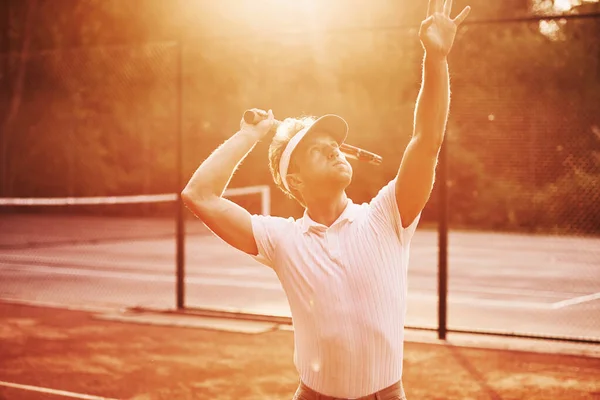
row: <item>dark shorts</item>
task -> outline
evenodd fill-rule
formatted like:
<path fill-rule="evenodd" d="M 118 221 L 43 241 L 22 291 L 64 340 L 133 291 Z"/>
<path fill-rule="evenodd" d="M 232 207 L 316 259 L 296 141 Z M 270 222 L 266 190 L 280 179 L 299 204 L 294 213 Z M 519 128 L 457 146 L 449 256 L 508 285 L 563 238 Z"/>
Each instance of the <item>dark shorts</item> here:
<path fill-rule="evenodd" d="M 406 398 L 403 387 L 402 382 L 400 381 L 375 393 L 361 397 L 355 400 L 406 400 Z M 348 399 L 332 397 L 321 394 L 311 389 L 302 382 L 300 384 L 292 400 L 348 400 Z"/>

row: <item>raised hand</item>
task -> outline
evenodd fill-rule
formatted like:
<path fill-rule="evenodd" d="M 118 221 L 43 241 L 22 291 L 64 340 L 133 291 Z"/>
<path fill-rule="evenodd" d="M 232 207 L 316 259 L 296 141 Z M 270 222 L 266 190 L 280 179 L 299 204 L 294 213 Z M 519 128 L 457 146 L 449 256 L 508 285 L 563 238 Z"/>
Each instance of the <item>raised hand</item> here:
<path fill-rule="evenodd" d="M 259 138 L 262 138 L 272 131 L 275 119 L 272 110 L 266 111 L 254 108 L 255 109 L 251 109 L 256 112 L 262 119 L 258 123 L 254 124 L 247 123 L 243 117 L 240 122 L 240 129 L 242 130 L 251 131 L 257 134 Z"/>
<path fill-rule="evenodd" d="M 457 17 L 451 20 L 450 16 L 453 0 L 429 0 L 427 17 L 421 24 L 419 32 L 419 37 L 424 48 L 427 54 L 435 56 L 446 57 L 449 53 L 452 47 L 456 34 L 458 26 L 465 20 L 470 11 L 470 6 L 465 7 Z"/>

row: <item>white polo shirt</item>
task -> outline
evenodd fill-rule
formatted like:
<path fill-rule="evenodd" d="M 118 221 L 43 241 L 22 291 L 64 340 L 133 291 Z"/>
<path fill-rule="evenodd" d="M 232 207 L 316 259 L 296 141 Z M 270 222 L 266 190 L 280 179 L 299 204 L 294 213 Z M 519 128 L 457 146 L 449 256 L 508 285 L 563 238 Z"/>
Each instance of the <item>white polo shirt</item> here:
<path fill-rule="evenodd" d="M 252 226 L 259 253 L 258 260 L 274 269 L 287 296 L 293 319 L 295 345 L 294 362 L 303 382 L 312 389 L 327 395 L 346 398 L 356 398 L 378 391 L 400 380 L 402 375 L 403 346 L 407 291 L 407 272 L 410 242 L 421 215 L 407 228 L 403 229 L 396 202 L 394 178 L 370 202 L 359 205 L 350 201 L 340 217 L 329 228 L 314 221 L 306 213 L 299 219 L 252 215 Z"/>

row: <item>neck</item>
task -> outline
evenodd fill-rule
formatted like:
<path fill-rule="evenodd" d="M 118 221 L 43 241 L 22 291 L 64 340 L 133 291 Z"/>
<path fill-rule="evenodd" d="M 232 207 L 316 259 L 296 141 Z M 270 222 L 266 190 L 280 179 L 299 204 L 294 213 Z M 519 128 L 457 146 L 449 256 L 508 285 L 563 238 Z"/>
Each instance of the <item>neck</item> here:
<path fill-rule="evenodd" d="M 316 197 L 308 199 L 304 198 L 308 214 L 313 221 L 329 227 L 335 222 L 346 208 L 348 200 L 345 190 L 340 193 L 333 196 L 330 195 L 326 197 Z"/>

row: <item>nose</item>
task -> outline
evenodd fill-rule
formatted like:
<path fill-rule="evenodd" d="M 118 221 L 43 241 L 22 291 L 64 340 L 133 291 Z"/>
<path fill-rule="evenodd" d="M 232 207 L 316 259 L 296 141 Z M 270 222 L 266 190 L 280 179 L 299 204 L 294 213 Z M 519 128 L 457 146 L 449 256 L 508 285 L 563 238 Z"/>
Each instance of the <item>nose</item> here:
<path fill-rule="evenodd" d="M 339 153 L 340 153 L 338 149 L 332 146 L 332 147 L 329 148 L 328 160 L 331 160 L 335 158 L 338 158 Z"/>

